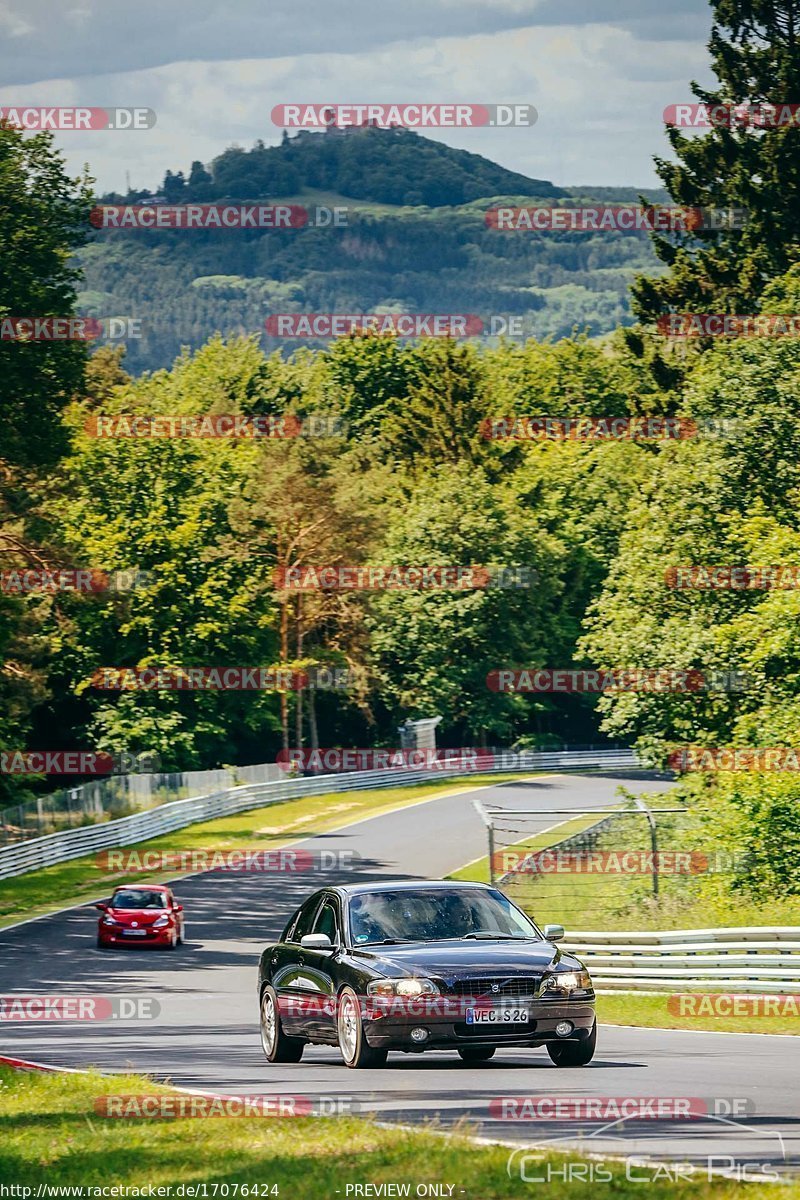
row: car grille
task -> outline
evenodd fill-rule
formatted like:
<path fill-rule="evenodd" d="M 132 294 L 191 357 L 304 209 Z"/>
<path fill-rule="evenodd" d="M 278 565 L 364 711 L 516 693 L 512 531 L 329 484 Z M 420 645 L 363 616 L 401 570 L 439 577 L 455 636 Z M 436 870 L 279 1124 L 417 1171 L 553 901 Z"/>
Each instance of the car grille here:
<path fill-rule="evenodd" d="M 456 980 L 452 982 L 449 989 L 452 994 L 463 996 L 518 999 L 523 998 L 535 998 L 540 981 L 537 977 L 481 977 Z"/>

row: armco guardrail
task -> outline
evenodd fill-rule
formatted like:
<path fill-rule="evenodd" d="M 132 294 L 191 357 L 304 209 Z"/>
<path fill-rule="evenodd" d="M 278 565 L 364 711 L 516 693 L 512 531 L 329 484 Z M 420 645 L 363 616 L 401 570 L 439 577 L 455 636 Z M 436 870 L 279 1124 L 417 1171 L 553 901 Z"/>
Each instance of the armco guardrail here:
<path fill-rule="evenodd" d="M 391 769 L 296 778 L 230 788 L 194 798 L 180 800 L 122 818 L 29 840 L 0 850 L 0 880 L 104 850 L 138 843 L 193 824 L 298 797 L 362 789 L 407 785 L 466 774 L 462 767 L 450 769 Z M 486 759 L 476 758 L 472 771 L 483 773 L 521 771 L 597 770 L 641 766 L 634 752 L 629 750 L 493 753 Z"/>
<path fill-rule="evenodd" d="M 570 931 L 560 945 L 581 958 L 590 972 L 598 991 L 634 990 L 661 991 L 709 990 L 787 994 L 800 992 L 800 927 L 781 926 L 639 932 Z"/>

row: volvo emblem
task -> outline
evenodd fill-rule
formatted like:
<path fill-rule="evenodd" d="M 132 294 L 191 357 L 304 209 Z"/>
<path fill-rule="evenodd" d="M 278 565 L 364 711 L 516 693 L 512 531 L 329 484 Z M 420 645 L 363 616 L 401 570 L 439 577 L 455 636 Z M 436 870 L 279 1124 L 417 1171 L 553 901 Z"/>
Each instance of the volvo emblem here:
<path fill-rule="evenodd" d="M 494 994 L 495 993 L 499 992 L 500 988 L 501 987 L 497 984 L 492 984 L 491 986 L 491 990 Z"/>

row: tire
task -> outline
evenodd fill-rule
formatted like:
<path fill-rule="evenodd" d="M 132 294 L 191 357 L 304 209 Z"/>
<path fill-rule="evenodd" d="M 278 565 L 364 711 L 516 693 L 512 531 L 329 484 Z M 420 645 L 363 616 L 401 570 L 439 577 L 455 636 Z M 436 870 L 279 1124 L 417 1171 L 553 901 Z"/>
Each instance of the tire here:
<path fill-rule="evenodd" d="M 337 1008 L 337 1027 L 339 1048 L 346 1066 L 352 1069 L 360 1069 L 382 1067 L 386 1062 L 388 1050 L 370 1047 L 365 1038 L 358 997 L 351 988 L 347 987 L 339 994 Z"/>
<path fill-rule="evenodd" d="M 457 1052 L 464 1063 L 477 1063 L 490 1060 L 494 1055 L 496 1051 L 496 1047 L 464 1046 L 466 1047 L 459 1047 Z"/>
<path fill-rule="evenodd" d="M 286 1037 L 281 1026 L 277 994 L 269 984 L 262 992 L 260 1010 L 260 1032 L 262 1049 L 268 1061 L 275 1063 L 297 1063 L 301 1060 L 305 1044 L 302 1039 Z"/>
<path fill-rule="evenodd" d="M 547 1044 L 547 1048 L 550 1058 L 557 1067 L 577 1067 L 587 1065 L 594 1057 L 596 1046 L 596 1020 L 588 1037 L 577 1041 L 552 1042 Z"/>
<path fill-rule="evenodd" d="M 101 940 L 100 936 L 98 934 L 96 944 L 98 949 L 103 950 L 108 948 L 107 943 Z"/>

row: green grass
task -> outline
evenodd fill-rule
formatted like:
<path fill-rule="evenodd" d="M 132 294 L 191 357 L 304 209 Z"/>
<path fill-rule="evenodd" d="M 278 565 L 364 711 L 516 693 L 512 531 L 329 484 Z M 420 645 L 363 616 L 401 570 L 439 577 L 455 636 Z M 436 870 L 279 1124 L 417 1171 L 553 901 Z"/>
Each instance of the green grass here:
<path fill-rule="evenodd" d="M 652 877 L 648 875 L 559 874 L 522 875 L 511 879 L 503 886 L 513 900 L 534 915 L 539 923 L 555 922 L 563 924 L 569 930 L 609 931 L 682 929 L 739 926 L 779 925 L 800 926 L 800 896 L 768 897 L 763 902 L 727 893 L 719 879 L 709 886 L 701 876 L 662 877 L 660 898 L 653 897 Z M 711 889 L 715 883 L 719 885 L 715 893 Z"/>
<path fill-rule="evenodd" d="M 291 800 L 202 823 L 124 848 L 129 851 L 138 850 L 176 851 L 226 849 L 271 849 L 439 795 L 470 790 L 519 778 L 515 773 L 442 779 L 410 786 L 328 794 Z M 163 882 L 179 877 L 175 869 L 158 872 L 145 871 L 121 875 L 100 867 L 92 855 L 9 879 L 0 881 L 0 929 L 21 919 L 39 915 L 102 895 L 124 880 Z"/>
<path fill-rule="evenodd" d="M 775 1016 L 711 1016 L 706 1014 L 695 1016 L 680 1016 L 669 1012 L 667 994 L 656 994 L 644 996 L 622 995 L 601 995 L 597 999 L 598 1020 L 609 1024 L 685 1030 L 701 1030 L 734 1033 L 785 1034 L 800 1035 L 800 1020 L 797 1015 Z M 709 984 L 709 991 L 713 989 L 714 984 Z"/>
<path fill-rule="evenodd" d="M 214 1197 L 213 1185 L 277 1185 L 280 1200 L 345 1200 L 347 1184 L 409 1184 L 412 1197 L 419 1183 L 451 1184 L 456 1200 L 502 1200 L 534 1194 L 530 1184 L 507 1172 L 509 1148 L 470 1143 L 465 1130 L 444 1138 L 430 1130 L 410 1131 L 380 1127 L 371 1120 L 349 1117 L 334 1119 L 308 1118 L 118 1119 L 96 1116 L 95 1099 L 108 1094 L 142 1095 L 168 1091 L 138 1076 L 20 1074 L 0 1069 L 0 1182 L 36 1189 L 39 1184 L 88 1187 L 170 1187 L 175 1198 L 178 1185 L 207 1184 L 207 1196 Z M 646 1194 L 651 1199 L 732 1200 L 741 1196 L 741 1184 L 725 1180 L 694 1182 L 663 1177 L 643 1183 L 626 1182 L 623 1164 L 608 1164 L 614 1175 L 613 1183 L 552 1179 L 546 1191 L 551 1200 L 594 1200 L 605 1191 L 610 1195 Z M 748 1185 L 747 1196 L 783 1200 L 800 1195 L 800 1186 Z M 542 1153 L 538 1173 L 563 1169 L 568 1157 Z M 546 1126 L 531 1128 L 531 1136 L 552 1136 Z M 572 1162 L 586 1162 L 577 1155 L 569 1156 Z"/>

